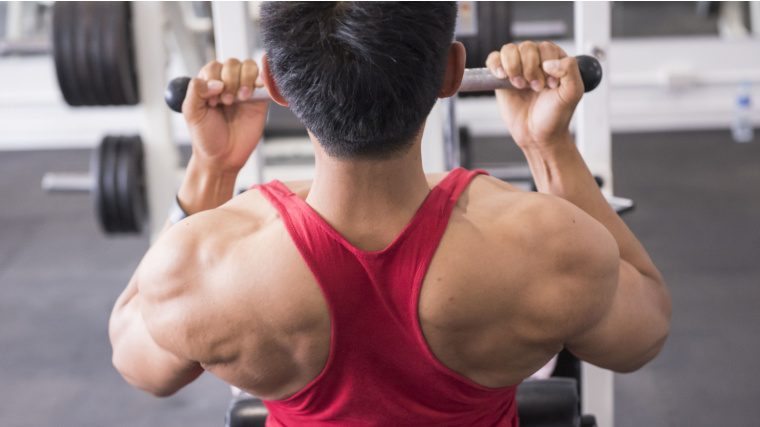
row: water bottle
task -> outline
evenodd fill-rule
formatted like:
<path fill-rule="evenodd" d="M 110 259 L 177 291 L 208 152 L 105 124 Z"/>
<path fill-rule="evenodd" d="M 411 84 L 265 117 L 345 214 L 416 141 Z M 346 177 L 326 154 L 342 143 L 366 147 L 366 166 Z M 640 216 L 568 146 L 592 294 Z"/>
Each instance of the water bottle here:
<path fill-rule="evenodd" d="M 754 138 L 754 131 L 751 114 L 750 85 L 748 81 L 742 81 L 739 92 L 736 99 L 735 113 L 735 117 L 731 127 L 732 132 L 732 136 L 735 142 L 742 143 L 751 142 Z"/>

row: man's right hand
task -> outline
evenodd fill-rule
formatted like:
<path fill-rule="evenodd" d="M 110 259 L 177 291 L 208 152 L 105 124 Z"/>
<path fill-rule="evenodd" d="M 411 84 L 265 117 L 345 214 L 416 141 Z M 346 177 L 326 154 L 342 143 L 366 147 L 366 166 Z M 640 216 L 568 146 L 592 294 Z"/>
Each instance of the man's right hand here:
<path fill-rule="evenodd" d="M 268 102 L 242 103 L 234 103 L 235 99 L 249 99 L 255 87 L 263 87 L 263 83 L 259 77 L 259 66 L 251 59 L 241 62 L 236 59 L 229 59 L 223 64 L 216 61 L 210 62 L 201 69 L 198 77 L 191 80 L 182 109 L 190 131 L 193 148 L 193 161 L 205 168 L 215 172 L 236 174 L 245 164 L 260 140 L 266 121 Z"/>
<path fill-rule="evenodd" d="M 509 78 L 515 88 L 525 90 L 495 90 L 497 101 L 502 118 L 516 142 L 522 149 L 533 148 L 542 149 L 560 141 L 566 141 L 569 134 L 569 125 L 574 111 L 583 94 L 583 85 L 576 59 L 568 56 L 560 47 L 546 41 L 539 45 L 528 40 L 518 46 L 511 43 L 503 46 L 500 51 L 491 52 L 487 58 L 486 65 L 496 77 L 502 79 Z"/>

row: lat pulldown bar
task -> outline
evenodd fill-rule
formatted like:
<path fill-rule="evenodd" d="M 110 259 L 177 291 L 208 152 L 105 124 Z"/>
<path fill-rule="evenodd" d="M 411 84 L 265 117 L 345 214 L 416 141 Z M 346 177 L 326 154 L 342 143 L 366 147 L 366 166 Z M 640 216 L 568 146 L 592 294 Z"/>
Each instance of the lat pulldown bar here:
<path fill-rule="evenodd" d="M 458 92 L 467 92 L 488 91 L 498 89 L 515 89 L 508 79 L 499 79 L 493 76 L 490 70 L 486 68 L 465 69 L 462 83 Z M 602 71 L 600 63 L 596 58 L 586 55 L 580 55 L 576 57 L 583 82 L 585 92 L 589 92 L 599 85 L 602 77 Z M 164 96 L 167 105 L 175 112 L 181 112 L 181 107 L 186 95 L 188 85 L 191 79 L 190 77 L 177 77 L 168 84 Z M 265 88 L 257 88 L 249 100 L 236 102 L 253 102 L 269 100 L 269 95 Z"/>

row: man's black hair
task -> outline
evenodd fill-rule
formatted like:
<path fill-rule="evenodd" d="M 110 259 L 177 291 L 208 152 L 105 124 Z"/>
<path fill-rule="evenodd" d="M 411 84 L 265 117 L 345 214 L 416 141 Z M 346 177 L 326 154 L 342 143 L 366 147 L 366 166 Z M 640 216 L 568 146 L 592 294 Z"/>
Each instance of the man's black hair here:
<path fill-rule="evenodd" d="M 318 140 L 330 156 L 347 159 L 386 159 L 408 152 L 442 89 L 449 49 L 453 40 L 457 9 L 456 2 L 264 2 L 261 7 L 261 33 L 271 73 L 280 92 L 294 113 Z"/>

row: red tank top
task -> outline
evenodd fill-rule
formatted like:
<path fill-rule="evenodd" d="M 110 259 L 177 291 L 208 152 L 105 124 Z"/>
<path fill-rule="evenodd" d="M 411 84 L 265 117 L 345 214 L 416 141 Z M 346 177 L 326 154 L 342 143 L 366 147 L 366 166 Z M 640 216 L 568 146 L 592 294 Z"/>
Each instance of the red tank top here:
<path fill-rule="evenodd" d="M 460 194 L 480 171 L 471 172 L 460 168 L 453 171 L 432 190 L 404 230 L 386 249 L 376 252 L 361 251 L 353 246 L 328 224 L 303 200 L 278 181 L 256 186 L 278 211 L 291 237 L 319 285 L 329 308 L 331 319 L 331 341 L 328 361 L 320 375 L 296 394 L 284 400 L 264 402 L 270 413 L 266 426 L 509 426 L 518 426 L 515 396 L 516 386 L 494 389 L 483 387 L 449 369 L 435 358 L 424 339 L 418 317 L 418 301 L 422 283 Z"/>

